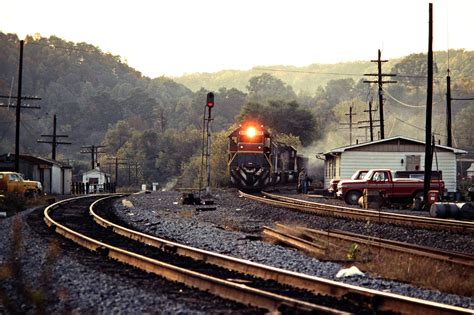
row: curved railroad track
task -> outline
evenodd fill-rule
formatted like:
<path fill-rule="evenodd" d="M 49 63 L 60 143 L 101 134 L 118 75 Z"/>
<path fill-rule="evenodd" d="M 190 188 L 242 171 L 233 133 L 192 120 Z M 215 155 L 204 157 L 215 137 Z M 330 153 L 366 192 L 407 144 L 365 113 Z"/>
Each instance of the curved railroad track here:
<path fill-rule="evenodd" d="M 245 193 L 240 191 L 240 195 L 248 199 L 272 205 L 284 207 L 303 212 L 318 215 L 348 218 L 359 220 L 377 222 L 435 230 L 443 230 L 470 233 L 474 233 L 474 222 L 470 221 L 464 221 L 432 218 L 409 215 L 391 213 L 379 211 L 354 208 L 337 206 L 314 202 L 262 192 L 263 196 L 259 196 Z"/>
<path fill-rule="evenodd" d="M 84 245 L 90 249 L 105 253 L 112 258 L 120 260 L 159 274 L 170 279 L 182 281 L 191 286 L 207 290 L 217 295 L 265 308 L 271 311 L 283 311 L 288 310 L 326 312 L 334 313 L 359 311 L 365 309 L 380 311 L 395 311 L 405 313 L 410 313 L 414 311 L 425 314 L 454 313 L 463 314 L 470 313 L 470 310 L 446 305 L 348 285 L 324 279 L 278 269 L 247 261 L 193 248 L 164 240 L 122 227 L 106 219 L 94 209 L 101 200 L 97 200 L 91 207 L 90 211 L 95 221 L 105 228 L 109 232 L 114 232 L 133 240 L 138 240 L 142 244 L 147 244 L 156 249 L 152 252 L 161 251 L 167 256 L 174 256 L 170 253 L 181 255 L 177 260 L 183 260 L 183 256 L 191 257 L 195 264 L 197 259 L 212 265 L 212 270 L 218 269 L 225 273 L 234 270 L 238 274 L 225 274 L 224 279 L 240 279 L 230 281 L 213 279 L 211 284 L 199 285 L 200 279 L 214 276 L 201 277 L 197 280 L 188 273 L 177 275 L 179 267 L 174 268 L 164 267 L 160 263 L 153 261 L 148 257 L 143 262 L 139 254 L 124 254 L 123 249 L 116 249 L 110 245 L 78 236 L 76 232 L 71 233 L 67 227 L 59 227 L 59 223 L 53 220 L 49 214 L 49 210 L 45 209 L 45 220 L 59 232 Z M 279 294 L 268 292 L 263 294 L 257 293 L 262 290 L 249 288 L 257 283 L 256 277 L 266 279 L 273 291 L 280 286 Z M 246 297 L 240 290 L 244 287 L 250 290 L 250 296 Z M 280 299 L 274 296 L 284 293 L 293 297 Z M 333 306 L 321 306 L 317 303 L 324 304 Z M 140 246 L 134 242 L 133 248 Z M 306 301 L 299 301 L 304 296 Z M 234 292 L 239 288 L 239 293 Z M 160 269 L 166 269 L 165 273 Z M 336 304 L 338 309 L 333 308 Z"/>
<path fill-rule="evenodd" d="M 257 279 L 252 276 L 211 265 L 204 260 L 196 260 L 178 255 L 174 246 L 164 246 L 160 248 L 154 248 L 134 240 L 115 234 L 111 228 L 105 228 L 95 223 L 89 213 L 89 208 L 100 206 L 101 202 L 117 196 L 108 196 L 96 201 L 91 205 L 90 197 L 75 198 L 56 203 L 45 209 L 44 214 L 44 219 L 48 226 L 56 232 L 89 249 L 108 257 L 158 275 L 173 281 L 177 281 L 224 298 L 240 302 L 246 305 L 251 305 L 274 312 L 298 312 L 302 313 L 313 312 L 325 314 L 341 314 L 352 313 L 363 305 L 344 302 L 342 308 L 338 300 L 319 296 L 302 289 L 292 288 L 286 285 L 270 280 Z M 330 304 L 339 308 L 324 306 Z"/>

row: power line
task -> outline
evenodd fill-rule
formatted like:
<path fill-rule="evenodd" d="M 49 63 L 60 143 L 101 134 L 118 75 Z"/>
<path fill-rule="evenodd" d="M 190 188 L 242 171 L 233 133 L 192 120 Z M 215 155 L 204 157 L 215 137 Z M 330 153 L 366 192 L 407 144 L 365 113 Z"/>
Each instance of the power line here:
<path fill-rule="evenodd" d="M 99 48 L 93 49 L 83 49 L 68 47 L 63 46 L 59 46 L 52 44 L 43 44 L 36 42 L 27 42 L 28 45 L 33 45 L 40 46 L 52 49 L 58 49 L 75 51 L 82 52 L 90 53 L 94 52 L 99 52 L 104 53 Z"/>

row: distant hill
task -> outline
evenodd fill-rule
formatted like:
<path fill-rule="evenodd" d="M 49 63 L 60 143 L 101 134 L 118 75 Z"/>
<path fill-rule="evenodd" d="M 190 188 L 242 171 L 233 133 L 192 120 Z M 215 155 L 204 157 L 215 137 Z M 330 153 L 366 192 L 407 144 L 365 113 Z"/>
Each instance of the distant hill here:
<path fill-rule="evenodd" d="M 304 92 L 314 95 L 319 87 L 325 88 L 327 81 L 348 78 L 353 78 L 355 82 L 362 78 L 364 73 L 372 73 L 376 72 L 376 64 L 369 61 L 356 61 L 331 64 L 314 64 L 303 67 L 290 66 L 286 65 L 279 65 L 260 67 L 255 67 L 249 70 L 224 70 L 213 73 L 197 73 L 187 74 L 180 77 L 174 77 L 173 80 L 186 86 L 191 90 L 196 91 L 202 88 L 217 91 L 220 87 L 235 88 L 245 92 L 247 91 L 246 87 L 250 78 L 260 75 L 263 73 L 268 73 L 282 80 L 286 83 L 292 86 L 296 93 Z M 390 69 L 393 64 L 400 60 L 396 59 L 384 64 L 384 69 Z"/>

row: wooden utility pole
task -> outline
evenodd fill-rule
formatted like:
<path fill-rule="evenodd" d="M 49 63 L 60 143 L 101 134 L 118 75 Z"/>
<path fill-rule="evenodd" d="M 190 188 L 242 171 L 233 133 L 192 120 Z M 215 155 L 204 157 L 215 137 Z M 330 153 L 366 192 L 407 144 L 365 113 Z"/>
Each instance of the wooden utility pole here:
<path fill-rule="evenodd" d="M 126 161 L 126 159 L 124 159 L 120 158 L 116 156 L 114 157 L 110 157 L 109 160 L 113 160 L 116 162 L 112 164 L 116 165 L 115 166 L 115 181 L 114 181 L 116 186 L 118 185 L 119 171 L 119 165 L 127 165 L 127 163 L 123 161 Z"/>
<path fill-rule="evenodd" d="M 349 127 L 349 136 L 350 144 L 348 145 L 352 145 L 352 138 L 353 120 L 353 116 L 358 115 L 355 113 L 353 113 L 353 106 L 351 105 L 349 109 L 349 113 L 345 113 L 346 116 L 349 116 L 349 123 L 341 123 L 341 125 L 348 125 Z M 345 129 L 347 128 L 342 128 Z"/>
<path fill-rule="evenodd" d="M 41 135 L 41 137 L 52 137 L 52 141 L 41 140 L 37 140 L 37 143 L 47 143 L 52 144 L 52 161 L 56 160 L 56 149 L 57 145 L 62 144 L 64 144 L 69 145 L 73 143 L 69 142 L 63 142 L 57 141 L 57 138 L 64 138 L 69 136 L 67 135 L 58 135 L 56 131 L 57 130 L 57 126 L 56 115 L 54 115 L 53 122 L 53 135 Z"/>
<path fill-rule="evenodd" d="M 447 86 L 446 101 L 447 105 L 446 110 L 446 118 L 447 138 L 447 145 L 448 147 L 452 147 L 452 134 L 451 113 L 451 89 L 450 85 L 451 85 L 450 71 L 448 68 L 447 73 L 448 73 L 447 78 Z"/>
<path fill-rule="evenodd" d="M 84 146 L 80 147 L 87 150 L 84 150 L 80 151 L 80 153 L 91 154 L 91 168 L 92 170 L 95 169 L 96 165 L 96 161 L 98 161 L 98 154 L 101 153 L 105 153 L 101 151 L 98 150 L 101 148 L 106 146 L 97 145 L 99 146 L 93 145 L 89 145 L 91 146 Z"/>
<path fill-rule="evenodd" d="M 24 42 L 22 39 L 20 42 L 19 69 L 18 70 L 18 77 L 17 96 L 15 97 L 0 95 L 0 98 L 9 98 L 7 99 L 13 98 L 17 100 L 16 109 L 16 121 L 15 144 L 15 172 L 19 172 L 20 144 L 20 134 L 21 108 L 35 108 L 37 109 L 41 107 L 25 106 L 21 105 L 22 100 L 41 100 L 41 98 L 35 97 L 22 97 L 22 80 L 23 62 L 23 58 Z M 10 104 L 5 105 L 0 106 L 1 107 L 9 107 Z"/>
<path fill-rule="evenodd" d="M 451 94 L 451 82 L 450 71 L 448 68 L 447 83 L 446 104 L 447 104 L 446 109 L 446 117 L 447 139 L 447 145 L 448 147 L 452 147 L 452 118 L 451 101 L 456 100 L 474 100 L 474 98 L 471 97 L 467 98 L 453 98 Z"/>
<path fill-rule="evenodd" d="M 431 144 L 432 116 L 432 104 L 433 82 L 433 13 L 433 4 L 429 2 L 429 27 L 428 50 L 428 66 L 427 93 L 426 109 L 425 138 L 425 162 L 424 185 L 424 198 L 425 210 L 427 210 L 426 208 L 428 200 L 428 192 L 430 188 L 431 179 L 432 161 L 432 148 Z"/>
<path fill-rule="evenodd" d="M 369 113 L 369 117 L 370 135 L 370 141 L 372 142 L 374 140 L 373 133 L 373 123 L 374 121 L 372 116 L 372 112 L 377 111 L 372 109 L 372 98 L 369 102 L 369 108 L 368 110 L 364 110 L 364 112 L 368 112 Z"/>
<path fill-rule="evenodd" d="M 380 107 L 379 113 L 380 127 L 380 138 L 384 140 L 384 114 L 383 107 L 384 103 L 383 92 L 383 84 L 392 83 L 397 83 L 397 81 L 389 80 L 384 82 L 383 77 L 387 76 L 392 77 L 396 76 L 396 74 L 382 74 L 382 63 L 389 61 L 387 60 L 381 60 L 381 52 L 379 48 L 378 53 L 378 60 L 371 60 L 371 62 L 377 62 L 378 66 L 378 74 L 363 74 L 369 76 L 376 76 L 379 78 L 373 81 L 365 80 L 364 83 L 378 83 L 379 108 Z"/>

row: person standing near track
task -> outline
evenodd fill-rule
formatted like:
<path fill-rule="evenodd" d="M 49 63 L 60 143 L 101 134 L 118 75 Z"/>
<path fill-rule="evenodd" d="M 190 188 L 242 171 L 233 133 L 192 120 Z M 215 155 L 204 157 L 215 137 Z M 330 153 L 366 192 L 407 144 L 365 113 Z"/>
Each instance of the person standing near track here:
<path fill-rule="evenodd" d="M 298 181 L 300 189 L 303 194 L 307 194 L 308 192 L 308 177 L 305 168 L 302 168 L 298 176 Z"/>

